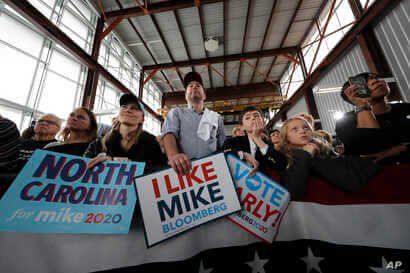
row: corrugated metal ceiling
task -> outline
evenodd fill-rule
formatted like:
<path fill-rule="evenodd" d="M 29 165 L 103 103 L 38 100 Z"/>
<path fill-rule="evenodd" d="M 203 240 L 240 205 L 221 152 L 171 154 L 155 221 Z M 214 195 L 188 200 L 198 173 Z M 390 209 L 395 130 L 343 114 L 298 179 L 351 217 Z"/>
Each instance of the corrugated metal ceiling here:
<path fill-rule="evenodd" d="M 167 12 L 130 18 L 133 23 L 152 53 L 157 63 L 168 63 L 172 61 L 186 61 L 190 59 L 198 59 L 205 58 L 204 37 L 217 37 L 221 46 L 214 52 L 208 52 L 208 57 L 236 54 L 243 52 L 253 52 L 261 49 L 265 31 L 269 28 L 263 50 L 278 48 L 282 42 L 284 47 L 298 46 L 301 42 L 324 0 L 306 0 L 302 1 L 293 22 L 290 22 L 300 0 L 277 0 L 271 24 L 267 26 L 275 0 L 230 0 Z M 288 59 L 278 56 L 277 58 L 271 57 L 265 57 L 258 60 L 257 73 L 253 70 L 257 59 L 248 59 L 249 65 L 243 62 L 239 74 L 239 61 L 225 63 L 225 68 L 227 72 L 226 85 L 257 83 L 265 80 L 264 75 L 270 72 L 269 80 L 279 80 L 289 63 Z M 114 30 L 128 46 L 142 66 L 151 65 L 155 63 L 131 26 L 128 20 L 123 20 Z M 205 87 L 211 87 L 208 70 L 209 68 L 212 79 L 212 87 L 224 86 L 224 79 L 218 74 L 224 74 L 224 64 L 213 64 L 213 69 L 203 66 L 196 66 L 195 70 L 203 76 Z M 183 88 L 178 75 L 174 69 L 163 72 L 177 91 Z M 153 79 L 164 92 L 171 91 L 170 87 L 164 83 L 164 78 L 160 72 Z M 105 11 L 119 10 L 119 7 L 115 0 L 102 0 Z M 123 8 L 136 6 L 138 1 L 132 0 L 119 0 Z M 179 68 L 181 76 L 192 70 L 191 67 Z M 164 0 L 150 0 L 148 4 L 167 2 Z M 245 27 L 248 14 L 247 36 L 244 42 Z M 203 33 L 201 28 L 199 14 L 202 13 Z M 98 0 L 92 0 L 97 8 Z M 158 30 L 153 22 L 153 18 L 157 22 Z M 177 19 L 182 23 L 179 30 Z M 163 34 L 164 41 L 159 35 L 159 31 Z M 289 32 L 283 42 L 283 40 L 289 27 Z M 252 2 L 248 11 L 248 1 Z M 226 32 L 224 34 L 224 20 Z M 183 36 L 186 42 L 184 47 Z M 271 65 L 274 59 L 276 64 Z M 165 44 L 169 49 L 168 53 Z"/>

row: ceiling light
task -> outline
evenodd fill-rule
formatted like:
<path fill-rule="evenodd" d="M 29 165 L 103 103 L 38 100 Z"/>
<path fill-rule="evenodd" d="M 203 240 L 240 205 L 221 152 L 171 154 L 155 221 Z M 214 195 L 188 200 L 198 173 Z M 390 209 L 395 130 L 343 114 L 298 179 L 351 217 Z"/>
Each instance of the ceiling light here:
<path fill-rule="evenodd" d="M 210 52 L 212 52 L 216 51 L 219 47 L 219 43 L 217 38 L 212 37 L 205 39 L 205 49 Z"/>

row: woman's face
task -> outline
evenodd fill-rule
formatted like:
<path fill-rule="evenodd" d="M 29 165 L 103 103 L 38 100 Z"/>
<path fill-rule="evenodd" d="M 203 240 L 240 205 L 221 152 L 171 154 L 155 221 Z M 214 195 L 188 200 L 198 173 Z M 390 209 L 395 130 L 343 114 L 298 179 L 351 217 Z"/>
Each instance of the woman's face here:
<path fill-rule="evenodd" d="M 74 131 L 86 131 L 90 129 L 90 119 L 88 115 L 84 110 L 80 109 L 75 109 L 69 116 L 67 122 L 67 128 Z"/>
<path fill-rule="evenodd" d="M 287 141 L 291 144 L 297 146 L 303 146 L 311 142 L 312 138 L 312 131 L 310 127 L 308 126 L 307 122 L 299 119 L 295 119 L 290 121 L 287 125 Z"/>
<path fill-rule="evenodd" d="M 134 103 L 130 103 L 130 104 L 123 105 L 120 107 L 119 118 L 118 118 L 121 124 L 125 124 L 131 126 L 142 125 L 144 121 L 144 112 L 139 109 L 138 105 Z"/>
<path fill-rule="evenodd" d="M 270 134 L 271 141 L 273 144 L 277 144 L 279 143 L 281 139 L 280 137 L 280 133 L 279 131 L 275 131 Z"/>

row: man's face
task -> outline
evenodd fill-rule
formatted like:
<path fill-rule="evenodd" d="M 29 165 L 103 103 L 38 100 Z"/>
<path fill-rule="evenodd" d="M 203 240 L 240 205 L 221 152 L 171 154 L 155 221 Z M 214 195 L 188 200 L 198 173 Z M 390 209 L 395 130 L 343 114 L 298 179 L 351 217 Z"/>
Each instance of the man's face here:
<path fill-rule="evenodd" d="M 54 137 L 58 132 L 60 128 L 59 123 L 59 121 L 54 116 L 50 115 L 43 115 L 37 122 L 34 128 L 35 135 L 39 134 L 46 135 L 51 135 Z"/>
<path fill-rule="evenodd" d="M 185 97 L 187 102 L 192 104 L 193 103 L 198 103 L 203 102 L 206 98 L 206 96 L 202 86 L 199 82 L 193 81 L 191 81 L 188 85 L 186 89 L 186 92 Z"/>
<path fill-rule="evenodd" d="M 245 113 L 243 116 L 242 120 L 242 124 L 243 128 L 247 131 L 252 131 L 255 127 L 259 122 L 259 124 L 264 123 L 263 118 L 260 112 L 256 110 L 252 111 L 250 111 Z"/>

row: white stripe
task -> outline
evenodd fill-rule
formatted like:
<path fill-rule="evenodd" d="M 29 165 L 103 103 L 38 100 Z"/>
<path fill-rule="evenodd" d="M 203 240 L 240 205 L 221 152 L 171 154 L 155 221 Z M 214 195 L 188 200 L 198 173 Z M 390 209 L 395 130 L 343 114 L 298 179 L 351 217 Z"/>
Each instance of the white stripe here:
<path fill-rule="evenodd" d="M 189 258 L 206 249 L 245 245 L 261 241 L 240 228 L 225 218 L 204 225 L 173 238 L 149 249 L 146 248 L 141 219 L 136 225 L 136 229 L 127 235 L 80 235 L 58 234 L 37 234 L 0 232 L 0 252 L 2 256 L 0 260 L 0 272 L 25 272 L 29 267 L 31 272 L 38 273 L 57 272 L 87 272 L 162 261 L 176 261 Z M 388 204 L 366 205 L 340 205 L 336 206 L 322 205 L 313 203 L 293 202 L 288 209 L 281 226 L 278 241 L 289 241 L 301 239 L 309 239 L 320 240 L 338 244 L 357 245 L 392 248 L 397 249 L 410 249 L 410 204 L 394 205 Z"/>
<path fill-rule="evenodd" d="M 295 240 L 295 238 L 320 240 L 339 244 L 354 245 L 358 245 L 399 249 L 410 249 L 410 204 L 379 204 L 357 205 L 323 205 L 315 203 L 293 202 L 289 208 L 281 226 L 278 240 L 285 241 Z"/>

